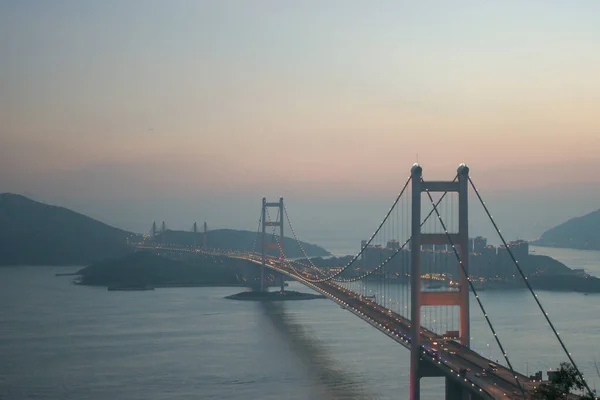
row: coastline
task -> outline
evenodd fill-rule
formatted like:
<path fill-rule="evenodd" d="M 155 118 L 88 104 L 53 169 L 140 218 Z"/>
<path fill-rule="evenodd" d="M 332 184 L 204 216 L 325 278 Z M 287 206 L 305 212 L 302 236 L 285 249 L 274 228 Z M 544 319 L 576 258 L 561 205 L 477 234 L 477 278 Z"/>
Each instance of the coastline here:
<path fill-rule="evenodd" d="M 230 283 L 174 283 L 172 284 L 160 284 L 152 285 L 152 287 L 157 289 L 162 288 L 178 288 L 201 287 L 250 287 L 244 284 L 238 283 L 234 284 Z M 74 281 L 73 284 L 81 286 L 96 287 L 111 287 L 111 285 L 101 284 L 87 284 L 79 283 Z M 275 287 L 279 288 L 281 285 L 269 285 L 266 287 Z M 284 286 L 288 286 L 287 282 Z M 69 274 L 72 275 L 77 275 L 75 274 Z M 63 274 L 59 276 L 64 276 Z"/>
<path fill-rule="evenodd" d="M 144 254 L 137 253 L 135 257 L 116 260 L 110 263 L 85 268 L 76 272 L 66 269 L 55 271 L 55 276 L 75 276 L 89 271 L 88 280 L 76 279 L 71 280 L 77 285 L 113 288 L 120 290 L 136 290 L 147 285 L 157 288 L 216 287 L 251 287 L 248 281 L 235 281 L 239 278 L 233 271 L 251 277 L 255 272 L 253 268 L 243 270 L 244 266 L 233 263 L 218 264 L 218 269 L 208 265 L 191 266 L 176 260 Z M 537 274 L 529 275 L 531 283 L 535 290 L 582 293 L 600 293 L 600 281 L 594 277 L 600 275 L 600 252 L 596 251 L 531 246 L 532 251 L 529 268 L 536 270 L 538 266 L 548 265 L 558 273 L 541 276 Z M 525 287 L 523 283 L 512 281 L 504 281 L 484 283 L 482 289 L 498 291 L 509 290 L 517 290 Z M 165 272 L 157 276 L 155 267 Z M 576 276 L 569 276 L 578 269 Z M 280 287 L 272 284 L 268 287 Z M 164 273 L 169 273 L 168 280 Z M 122 273 L 130 270 L 127 275 Z"/>
<path fill-rule="evenodd" d="M 587 247 L 583 244 L 579 247 L 566 247 L 554 244 L 552 244 L 541 242 L 534 241 L 532 242 L 528 242 L 530 246 L 535 247 L 539 247 L 550 248 L 568 250 L 589 251 L 591 251 L 600 252 L 600 248 L 591 248 Z"/>
<path fill-rule="evenodd" d="M 552 258 L 564 264 L 572 269 L 584 269 L 586 273 L 600 278 L 600 250 L 584 250 L 565 248 L 538 246 L 531 246 L 530 249 L 535 255 L 544 255 Z"/>

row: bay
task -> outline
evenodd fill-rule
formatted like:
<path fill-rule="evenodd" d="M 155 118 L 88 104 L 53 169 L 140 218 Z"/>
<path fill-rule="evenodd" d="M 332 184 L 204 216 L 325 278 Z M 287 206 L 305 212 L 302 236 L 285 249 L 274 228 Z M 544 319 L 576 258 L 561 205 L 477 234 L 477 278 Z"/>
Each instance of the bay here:
<path fill-rule="evenodd" d="M 75 272 L 75 267 L 0 267 L 0 398 L 5 399 L 275 399 L 407 399 L 410 352 L 327 299 L 267 304 L 227 300 L 223 297 L 236 292 L 236 288 L 170 288 L 138 292 L 110 292 L 103 288 L 86 287 L 70 284 L 70 277 L 55 277 L 54 273 Z M 514 367 L 522 372 L 547 371 L 566 359 L 528 291 L 481 291 L 480 296 Z M 594 360 L 600 360 L 600 295 L 539 291 L 539 298 L 591 385 L 600 385 L 594 369 Z M 599 275 L 600 252 L 539 248 L 532 248 L 538 254 L 549 254 L 573 268 L 582 268 Z M 476 304 L 471 302 L 472 347 L 484 354 L 504 361 Z M 424 399 L 437 399 L 443 394 L 443 379 L 423 379 L 422 392 Z M 308 291 L 303 285 L 291 282 L 290 289 Z"/>

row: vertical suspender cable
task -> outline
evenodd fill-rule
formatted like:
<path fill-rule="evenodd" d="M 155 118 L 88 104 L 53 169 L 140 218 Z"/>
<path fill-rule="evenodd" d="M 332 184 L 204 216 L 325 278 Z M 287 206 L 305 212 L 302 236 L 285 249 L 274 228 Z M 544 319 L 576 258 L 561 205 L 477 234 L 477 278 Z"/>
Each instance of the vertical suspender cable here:
<path fill-rule="evenodd" d="M 541 311 L 554 334 L 571 363 L 582 380 L 587 390 L 592 397 L 595 395 L 588 385 L 567 348 L 555 328 L 548 315 L 534 291 L 527 278 L 521 268 L 513 253 L 493 218 L 481 196 L 470 177 L 469 176 L 469 181 L 478 198 L 501 240 L 518 271 Z"/>
<path fill-rule="evenodd" d="M 452 247 L 454 253 L 459 263 L 459 266 L 467 277 L 467 281 L 486 320 L 490 329 L 491 330 L 498 345 L 501 350 L 509 368 L 522 394 L 525 396 L 524 388 L 522 386 L 507 355 L 506 351 L 505 351 L 486 311 L 469 276 L 461 260 L 457 250 L 448 231 L 447 230 L 445 225 L 430 194 L 429 190 L 425 190 L 434 208 L 436 214 Z M 463 290 L 466 288 L 460 288 Z"/>

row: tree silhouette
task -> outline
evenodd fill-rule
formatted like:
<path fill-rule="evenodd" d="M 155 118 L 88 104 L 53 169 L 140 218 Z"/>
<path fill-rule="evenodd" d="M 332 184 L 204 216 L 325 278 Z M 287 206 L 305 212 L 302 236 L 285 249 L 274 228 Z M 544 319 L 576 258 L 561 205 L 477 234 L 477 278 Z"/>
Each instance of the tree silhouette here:
<path fill-rule="evenodd" d="M 533 397 L 535 399 L 554 400 L 567 398 L 572 389 L 580 390 L 584 390 L 585 386 L 583 378 L 570 363 L 563 362 L 555 373 L 551 375 L 549 382 L 539 385 Z M 592 400 L 596 399 L 595 394 L 588 393 L 579 397 L 581 399 L 588 400 Z"/>

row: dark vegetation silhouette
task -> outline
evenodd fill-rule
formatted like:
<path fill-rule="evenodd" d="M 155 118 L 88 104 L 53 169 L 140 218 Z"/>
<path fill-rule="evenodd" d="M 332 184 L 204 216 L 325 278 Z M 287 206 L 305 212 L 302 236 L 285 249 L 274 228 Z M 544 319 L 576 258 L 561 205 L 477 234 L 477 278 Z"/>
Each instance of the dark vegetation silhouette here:
<path fill-rule="evenodd" d="M 567 396 L 574 390 L 578 390 L 580 391 L 585 389 L 583 378 L 577 372 L 571 364 L 563 362 L 550 378 L 549 382 L 541 384 L 537 389 L 533 397 L 534 399 L 555 400 L 568 398 Z M 597 397 L 589 393 L 586 393 L 578 398 L 585 400 L 593 400 Z"/>
<path fill-rule="evenodd" d="M 144 251 L 140 251 L 115 259 L 102 261 L 91 265 L 78 271 L 80 284 L 96 286 L 119 286 L 136 287 L 150 285 L 155 287 L 168 286 L 223 285 L 238 285 L 242 277 L 254 270 L 248 269 L 247 261 L 202 255 L 195 256 L 193 260 L 177 260 L 157 255 Z"/>

